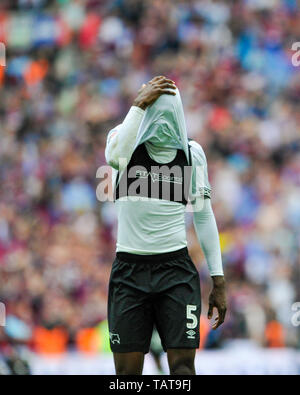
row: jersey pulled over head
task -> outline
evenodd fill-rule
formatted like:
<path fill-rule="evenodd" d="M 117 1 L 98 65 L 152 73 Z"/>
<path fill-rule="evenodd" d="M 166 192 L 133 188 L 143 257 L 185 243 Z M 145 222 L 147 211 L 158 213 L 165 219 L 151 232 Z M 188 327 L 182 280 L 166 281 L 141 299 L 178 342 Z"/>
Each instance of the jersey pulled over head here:
<path fill-rule="evenodd" d="M 143 143 L 148 143 L 152 144 L 156 147 L 160 147 L 164 149 L 183 149 L 189 162 L 188 141 L 185 121 L 183 107 L 179 91 L 180 90 L 176 89 L 176 95 L 169 95 L 165 94 L 161 96 L 150 106 L 146 109 L 144 117 L 139 129 L 137 136 L 135 148 Z"/>

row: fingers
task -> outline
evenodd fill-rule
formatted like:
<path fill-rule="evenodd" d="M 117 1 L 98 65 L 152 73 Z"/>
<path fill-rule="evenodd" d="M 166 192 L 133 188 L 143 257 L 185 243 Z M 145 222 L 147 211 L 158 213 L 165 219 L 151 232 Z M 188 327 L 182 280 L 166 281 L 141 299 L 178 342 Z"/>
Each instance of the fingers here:
<path fill-rule="evenodd" d="M 213 305 L 211 302 L 209 305 L 208 313 L 207 317 L 208 315 L 208 319 L 211 319 L 213 314 Z"/>
<path fill-rule="evenodd" d="M 168 77 L 162 76 L 157 76 L 155 77 L 151 80 L 148 82 L 153 83 L 160 83 L 162 82 L 167 83 L 171 83 L 175 85 L 175 82 L 173 80 L 166 78 Z"/>
<path fill-rule="evenodd" d="M 176 90 L 176 88 L 175 84 L 171 83 L 164 82 L 164 83 L 157 85 L 160 87 L 158 88 L 165 89 L 172 89 Z"/>
<path fill-rule="evenodd" d="M 170 79 L 165 78 L 160 81 L 158 82 L 161 83 L 167 83 L 173 85 L 171 86 L 176 86 L 175 82 L 174 81 Z"/>
<path fill-rule="evenodd" d="M 156 76 L 151 80 L 149 81 L 152 82 L 156 82 L 160 80 L 166 79 L 166 77 L 164 76 Z"/>
<path fill-rule="evenodd" d="M 160 83 L 157 88 L 158 93 L 161 95 L 163 94 L 176 95 L 176 87 L 171 81 L 171 83 L 163 81 L 163 83 Z"/>
<path fill-rule="evenodd" d="M 153 82 L 166 77 L 162 76 L 156 76 L 149 81 L 152 82 Z"/>
<path fill-rule="evenodd" d="M 214 325 L 213 323 L 212 329 L 216 329 L 223 323 L 224 323 L 226 312 L 226 307 L 220 307 L 222 308 L 218 308 L 218 315 L 215 320 Z"/>
<path fill-rule="evenodd" d="M 158 91 L 160 95 L 166 94 L 175 96 L 176 94 L 176 92 L 175 91 L 171 91 L 163 89 L 161 89 Z"/>

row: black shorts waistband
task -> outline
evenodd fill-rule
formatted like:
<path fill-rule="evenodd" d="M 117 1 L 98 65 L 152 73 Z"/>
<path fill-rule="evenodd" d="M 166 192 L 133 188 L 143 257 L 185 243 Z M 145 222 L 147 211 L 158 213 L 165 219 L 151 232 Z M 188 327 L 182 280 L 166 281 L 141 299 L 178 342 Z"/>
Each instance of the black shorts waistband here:
<path fill-rule="evenodd" d="M 185 256 L 188 255 L 188 251 L 187 246 L 183 248 L 175 251 L 164 253 L 149 255 L 144 255 L 134 254 L 126 252 L 117 252 L 116 255 L 118 259 L 131 263 L 135 263 L 156 262 L 165 262 L 169 260 L 175 259 L 181 256 Z"/>

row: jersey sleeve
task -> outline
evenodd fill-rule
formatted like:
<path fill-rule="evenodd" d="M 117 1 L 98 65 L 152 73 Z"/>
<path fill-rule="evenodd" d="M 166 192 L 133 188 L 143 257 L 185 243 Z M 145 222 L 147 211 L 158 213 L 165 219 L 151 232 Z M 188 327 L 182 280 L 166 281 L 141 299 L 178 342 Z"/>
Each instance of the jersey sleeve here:
<path fill-rule="evenodd" d="M 113 139 L 117 134 L 121 125 L 119 125 L 117 126 L 111 130 L 109 132 L 107 136 L 107 146 L 112 143 Z"/>
<path fill-rule="evenodd" d="M 106 146 L 105 151 L 105 156 L 107 163 L 113 167 L 113 168 L 117 168 L 118 161 L 118 157 L 116 153 L 117 136 L 119 132 L 121 125 L 121 124 L 110 130 L 107 136 Z"/>
<path fill-rule="evenodd" d="M 134 147 L 136 143 L 136 139 L 139 128 L 145 113 L 145 111 L 138 107 L 132 106 L 126 116 L 122 124 L 110 131 L 108 135 L 106 148 L 105 153 L 107 163 L 111 166 L 117 170 L 123 170 L 127 166 L 134 151 Z"/>
<path fill-rule="evenodd" d="M 190 141 L 189 143 L 191 151 L 192 163 L 192 173 L 191 180 L 190 197 L 192 201 L 198 197 L 211 198 L 211 187 L 208 179 L 208 175 L 207 162 L 205 154 L 202 148 L 198 143 L 194 141 Z"/>

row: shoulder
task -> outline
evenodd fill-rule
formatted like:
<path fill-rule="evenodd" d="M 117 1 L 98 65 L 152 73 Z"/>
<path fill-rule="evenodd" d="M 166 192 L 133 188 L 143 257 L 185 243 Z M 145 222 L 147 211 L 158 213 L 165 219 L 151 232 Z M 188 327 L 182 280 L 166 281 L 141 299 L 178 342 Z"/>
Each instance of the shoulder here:
<path fill-rule="evenodd" d="M 201 145 L 197 142 L 193 140 L 189 140 L 189 146 L 191 151 L 192 161 L 195 163 L 203 165 L 207 165 L 207 162 L 205 153 Z"/>

